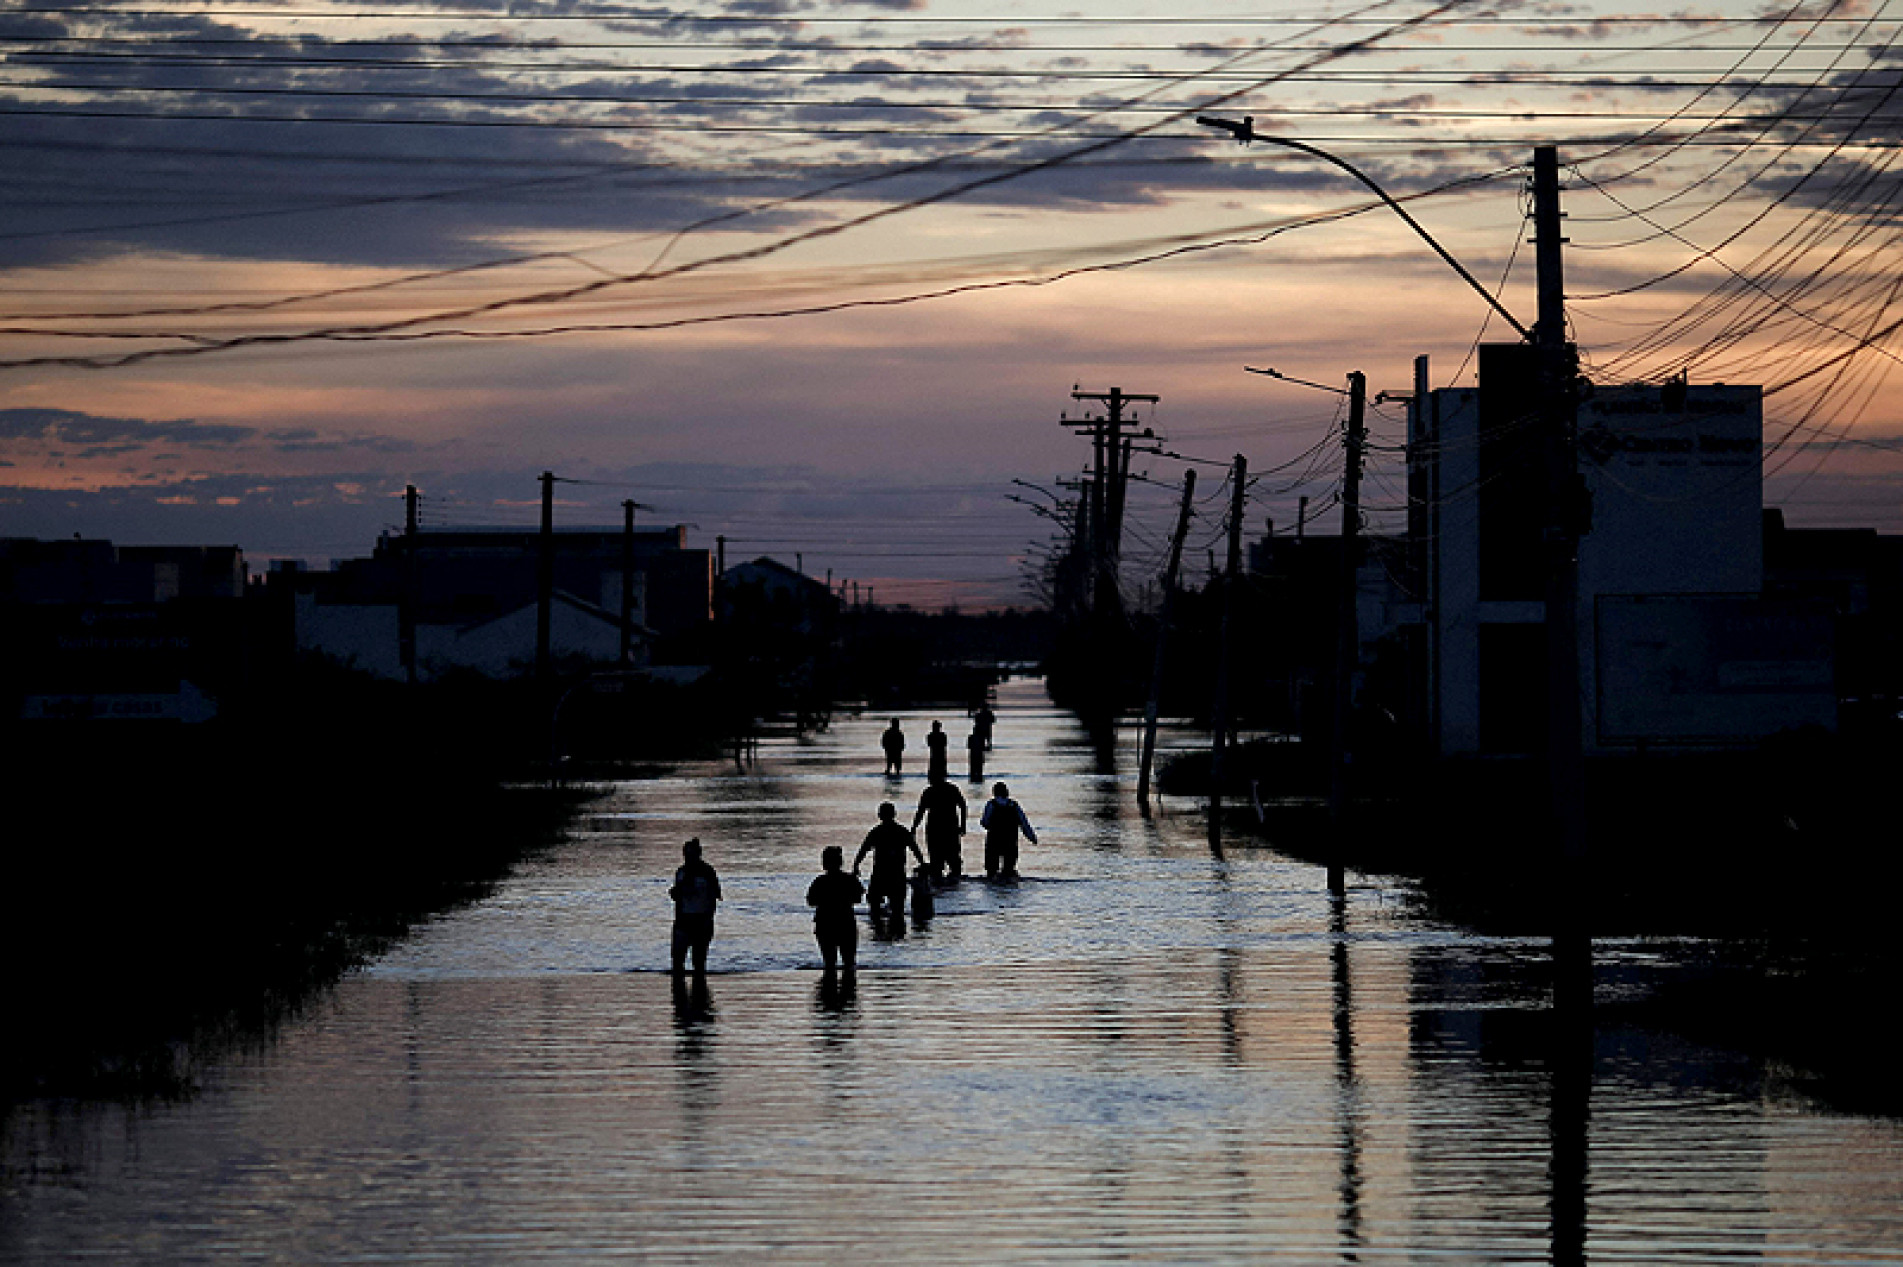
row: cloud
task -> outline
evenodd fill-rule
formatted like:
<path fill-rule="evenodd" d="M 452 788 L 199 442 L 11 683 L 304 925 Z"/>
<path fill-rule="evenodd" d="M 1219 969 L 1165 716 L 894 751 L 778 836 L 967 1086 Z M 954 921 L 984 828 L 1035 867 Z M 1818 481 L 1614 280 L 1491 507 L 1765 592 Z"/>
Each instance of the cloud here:
<path fill-rule="evenodd" d="M 187 448 L 227 449 L 250 440 L 259 433 L 254 428 L 224 424 L 207 424 L 188 419 L 157 421 L 116 417 L 103 417 L 71 410 L 40 408 L 0 409 L 0 441 L 36 441 L 85 445 L 97 453 L 120 453 L 159 443 L 177 444 Z"/>

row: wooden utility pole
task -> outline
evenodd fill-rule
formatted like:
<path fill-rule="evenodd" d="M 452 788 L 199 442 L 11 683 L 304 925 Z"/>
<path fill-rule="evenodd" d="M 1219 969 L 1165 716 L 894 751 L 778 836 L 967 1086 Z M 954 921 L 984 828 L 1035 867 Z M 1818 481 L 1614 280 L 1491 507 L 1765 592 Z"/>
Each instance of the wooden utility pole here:
<path fill-rule="evenodd" d="M 1534 333 L 1544 438 L 1546 501 L 1547 768 L 1550 811 L 1559 856 L 1555 873 L 1556 957 L 1564 963 L 1557 976 L 1556 999 L 1580 1012 L 1591 1005 L 1591 949 L 1581 903 L 1588 849 L 1578 650 L 1578 546 L 1589 516 L 1588 497 L 1578 468 L 1576 427 L 1578 366 L 1577 349 L 1566 337 L 1557 151 L 1545 145 L 1534 152 L 1533 189 L 1538 315 Z"/>
<path fill-rule="evenodd" d="M 405 501 L 406 510 L 403 549 L 403 567 L 399 631 L 400 653 L 407 683 L 414 686 L 418 677 L 416 640 L 417 574 L 416 551 L 419 526 L 419 498 L 416 486 L 406 484 Z"/>
<path fill-rule="evenodd" d="M 553 523 L 553 488 L 556 476 L 546 471 L 539 477 L 542 485 L 537 584 L 537 620 L 536 677 L 538 684 L 546 690 L 551 684 L 552 676 L 551 639 L 554 560 Z"/>
<path fill-rule="evenodd" d="M 1086 429 L 1093 439 L 1093 479 L 1088 500 L 1093 583 L 1092 606 L 1097 616 L 1109 616 L 1117 604 L 1116 578 L 1122 517 L 1132 444 L 1124 435 L 1126 406 L 1139 402 L 1158 403 L 1159 395 L 1126 393 L 1113 386 L 1107 393 L 1072 391 L 1073 401 L 1101 403 L 1105 409 L 1104 416 L 1062 421 L 1062 425 Z"/>
<path fill-rule="evenodd" d="M 637 503 L 631 499 L 623 501 L 624 519 L 620 612 L 621 635 L 620 640 L 620 661 L 625 666 L 632 662 L 634 594 L 634 564 L 635 554 L 634 531 L 634 516 Z"/>
<path fill-rule="evenodd" d="M 1350 792 L 1354 678 L 1359 658 L 1357 583 L 1360 526 L 1360 487 L 1365 439 L 1366 380 L 1363 372 L 1349 373 L 1349 415 L 1344 439 L 1346 461 L 1343 481 L 1340 572 L 1338 580 L 1337 637 L 1334 672 L 1330 806 L 1334 829 L 1327 877 L 1331 891 L 1342 892 L 1345 883 L 1340 860 L 1342 835 Z"/>
<path fill-rule="evenodd" d="M 1577 463 L 1576 412 L 1577 350 L 1566 338 L 1557 154 L 1553 146 L 1535 149 L 1533 179 L 1538 317 L 1533 336 L 1538 358 L 1546 462 L 1547 548 L 1546 627 L 1548 643 L 1548 777 L 1551 808 L 1564 871 L 1582 866 L 1586 855 L 1584 770 L 1579 699 L 1577 553 L 1583 527 L 1585 494 Z"/>
<path fill-rule="evenodd" d="M 1157 631 L 1152 680 L 1146 711 L 1137 792 L 1139 804 L 1147 807 L 1160 707 L 1160 697 L 1166 662 L 1166 645 L 1172 617 L 1182 552 L 1190 520 L 1196 476 L 1192 469 L 1185 472 L 1183 491 L 1178 520 L 1172 537 L 1165 574 Z"/>
<path fill-rule="evenodd" d="M 1220 832 L 1225 756 L 1230 725 L 1228 692 L 1230 673 L 1232 615 L 1240 582 L 1241 541 L 1247 469 L 1247 458 L 1239 453 L 1235 456 L 1231 479 L 1233 487 L 1228 523 L 1228 547 L 1226 575 L 1223 581 L 1216 684 L 1212 710 L 1210 830 L 1213 838 Z"/>

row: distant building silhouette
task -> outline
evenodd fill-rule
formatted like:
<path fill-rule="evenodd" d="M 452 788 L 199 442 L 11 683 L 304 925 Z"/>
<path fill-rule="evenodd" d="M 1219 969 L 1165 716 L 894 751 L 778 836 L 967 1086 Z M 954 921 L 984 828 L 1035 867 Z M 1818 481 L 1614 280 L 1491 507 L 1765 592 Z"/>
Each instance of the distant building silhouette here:
<path fill-rule="evenodd" d="M 153 603 L 185 598 L 242 598 L 247 581 L 243 551 L 238 546 L 119 546 L 102 539 L 41 540 L 0 538 L 0 601 L 24 604 L 71 603 Z"/>
<path fill-rule="evenodd" d="M 838 598 L 824 584 L 772 558 L 764 556 L 729 568 L 722 574 L 717 604 L 719 616 L 724 622 L 738 618 L 754 624 L 765 624 L 799 633 L 828 637 L 835 631 L 841 606 Z"/>
<path fill-rule="evenodd" d="M 340 561 L 328 573 L 281 568 L 267 579 L 272 588 L 290 597 L 295 645 L 303 653 L 323 654 L 385 677 L 403 676 L 401 629 L 405 586 L 411 585 L 418 675 L 426 679 L 457 669 L 504 676 L 531 670 L 537 643 L 539 532 L 512 528 L 433 530 L 380 536 L 373 557 Z M 554 658 L 612 664 L 620 660 L 625 537 L 621 529 L 573 528 L 555 530 L 551 647 Z M 711 551 L 686 547 L 686 528 L 638 528 L 633 535 L 633 662 L 643 665 L 656 639 L 702 631 L 712 618 L 713 584 Z"/>
<path fill-rule="evenodd" d="M 254 658 L 244 556 L 237 546 L 117 546 L 103 539 L 0 539 L 0 711 L 27 721 L 196 722 L 215 717 L 224 699 L 243 689 Z"/>

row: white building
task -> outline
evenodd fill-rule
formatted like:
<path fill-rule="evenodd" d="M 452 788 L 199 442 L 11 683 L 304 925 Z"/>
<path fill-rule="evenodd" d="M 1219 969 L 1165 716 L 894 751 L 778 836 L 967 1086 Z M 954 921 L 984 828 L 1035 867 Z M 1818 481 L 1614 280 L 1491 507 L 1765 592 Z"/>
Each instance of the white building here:
<path fill-rule="evenodd" d="M 419 678 L 427 681 L 455 671 L 473 671 L 489 677 L 521 676 L 533 669 L 537 638 L 537 604 L 531 603 L 502 613 L 465 622 L 417 622 L 416 651 Z M 396 603 L 325 603 L 308 591 L 295 594 L 295 640 L 299 652 L 320 654 L 383 678 L 400 679 L 405 676 L 400 649 L 401 608 Z M 621 623 L 616 613 L 558 589 L 554 592 L 550 616 L 550 654 L 556 662 L 582 660 L 604 667 L 620 663 Z M 646 666 L 652 631 L 636 626 L 631 667 Z"/>
<path fill-rule="evenodd" d="M 1578 413 L 1580 465 L 1591 500 L 1591 528 L 1579 547 L 1578 631 L 1583 741 L 1589 753 L 1744 743 L 1802 725 L 1834 725 L 1835 699 L 1829 613 L 1763 598 L 1762 403 L 1756 386 L 1677 385 L 1598 388 Z M 1434 751 L 1442 755 L 1527 752 L 1543 747 L 1545 722 L 1545 479 L 1530 347 L 1501 344 L 1482 348 L 1480 389 L 1417 390 L 1409 420 L 1410 492 L 1418 508 L 1410 525 L 1422 593 L 1424 719 Z"/>

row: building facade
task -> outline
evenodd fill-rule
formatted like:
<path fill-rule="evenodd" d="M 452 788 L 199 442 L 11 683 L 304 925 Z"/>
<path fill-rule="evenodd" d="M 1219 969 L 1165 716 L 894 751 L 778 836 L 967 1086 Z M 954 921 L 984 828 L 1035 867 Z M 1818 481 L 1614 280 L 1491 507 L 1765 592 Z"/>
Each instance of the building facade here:
<path fill-rule="evenodd" d="M 1583 744 L 1589 752 L 1747 744 L 1783 730 L 1835 724 L 1832 615 L 1821 606 L 1765 595 L 1761 391 L 1756 386 L 1674 384 L 1597 387 L 1578 407 L 1579 466 L 1590 505 L 1590 524 L 1578 551 L 1578 653 Z M 1527 753 L 1544 746 L 1545 725 L 1547 489 L 1532 350 L 1523 344 L 1482 347 L 1479 388 L 1426 391 L 1421 365 L 1409 420 L 1410 558 L 1419 605 L 1391 623 L 1418 623 L 1422 716 L 1432 749 L 1443 756 Z"/>

